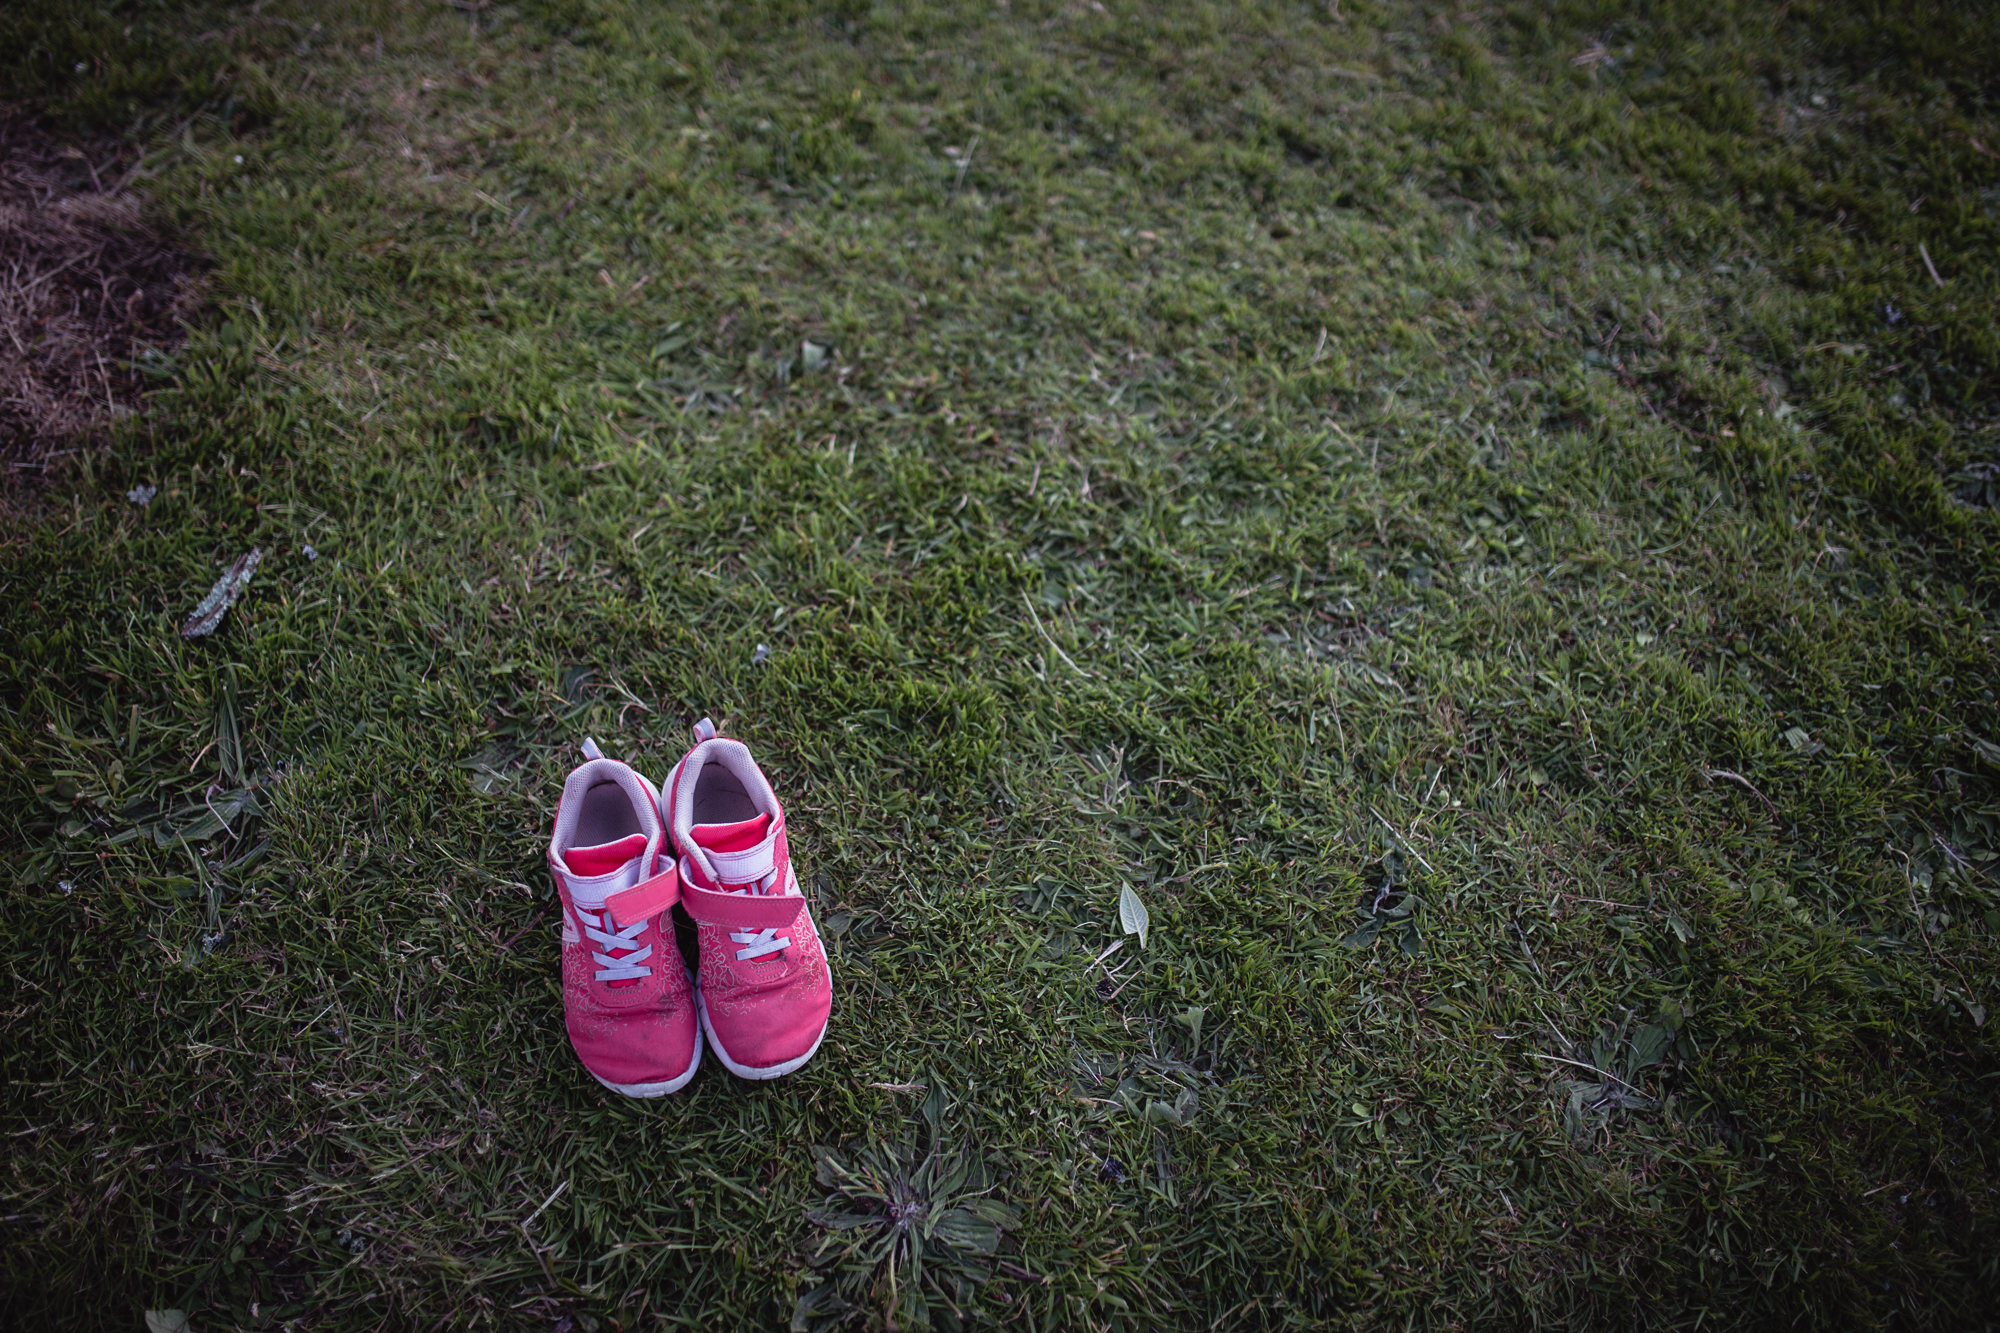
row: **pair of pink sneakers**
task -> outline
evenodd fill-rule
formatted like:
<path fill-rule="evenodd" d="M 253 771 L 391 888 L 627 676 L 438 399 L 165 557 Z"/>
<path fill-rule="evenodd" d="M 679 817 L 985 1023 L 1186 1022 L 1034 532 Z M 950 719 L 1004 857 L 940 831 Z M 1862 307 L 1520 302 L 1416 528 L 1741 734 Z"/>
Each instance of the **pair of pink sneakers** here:
<path fill-rule="evenodd" d="M 668 775 L 664 794 L 629 765 L 603 757 L 593 741 L 583 742 L 587 761 L 568 775 L 547 856 L 563 904 L 562 967 L 567 1029 L 585 1069 L 607 1088 L 629 1096 L 654 1097 L 676 1092 L 695 1077 L 704 1039 L 733 1074 L 755 1080 L 776 1078 L 804 1066 L 823 1041 L 832 1002 L 829 966 L 790 860 L 783 812 L 769 784 L 742 742 L 720 738 L 706 717 L 694 729 L 696 743 Z M 699 935 L 699 974 L 686 970 L 676 939 L 672 909 L 678 903 L 694 921 Z"/>

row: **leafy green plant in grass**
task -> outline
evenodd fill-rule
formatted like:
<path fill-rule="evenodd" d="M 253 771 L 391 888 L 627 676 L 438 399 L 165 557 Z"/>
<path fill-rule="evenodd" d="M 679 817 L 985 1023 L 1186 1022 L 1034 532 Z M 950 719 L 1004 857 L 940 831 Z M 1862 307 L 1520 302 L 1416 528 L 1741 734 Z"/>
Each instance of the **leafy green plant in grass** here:
<path fill-rule="evenodd" d="M 892 1143 L 869 1142 L 844 1150 L 816 1149 L 815 1180 L 831 1192 L 807 1217 L 825 1232 L 807 1260 L 824 1281 L 799 1297 L 791 1328 L 806 1333 L 865 1318 L 891 1328 L 965 1328 L 981 1287 L 989 1279 L 1005 1233 L 1019 1224 L 1018 1211 L 991 1196 L 997 1182 L 978 1150 L 946 1144 L 941 1130 L 942 1092 L 933 1086 L 925 1104 L 924 1133 Z"/>
<path fill-rule="evenodd" d="M 1623 1111 L 1652 1110 L 1660 1101 L 1641 1086 L 1649 1070 L 1661 1064 L 1673 1047 L 1678 1017 L 1666 1014 L 1627 1033 L 1627 1023 L 1601 1025 L 1590 1043 L 1569 1048 L 1566 1054 L 1558 1058 L 1566 1075 L 1555 1084 L 1564 1101 L 1563 1123 L 1573 1141 L 1586 1141 L 1594 1129 Z"/>
<path fill-rule="evenodd" d="M 1355 910 L 1357 925 L 1342 942 L 1352 947 L 1362 948 L 1373 944 L 1384 930 L 1393 930 L 1397 946 L 1406 954 L 1414 956 L 1421 948 L 1421 930 L 1416 914 L 1423 901 L 1402 883 L 1406 861 L 1400 850 L 1392 848 L 1379 863 L 1380 883 L 1366 894 L 1365 899 Z"/>

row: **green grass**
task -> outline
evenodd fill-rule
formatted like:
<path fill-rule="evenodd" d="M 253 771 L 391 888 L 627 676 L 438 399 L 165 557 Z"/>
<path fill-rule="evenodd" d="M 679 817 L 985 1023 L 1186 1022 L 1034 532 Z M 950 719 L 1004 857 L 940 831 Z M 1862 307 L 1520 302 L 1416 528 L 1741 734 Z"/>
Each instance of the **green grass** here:
<path fill-rule="evenodd" d="M 130 136 L 159 215 L 214 258 L 212 318 L 163 359 L 147 412 L 33 502 L 0 545 L 6 1168 L 0 1302 L 15 1327 L 139 1328 L 143 1309 L 187 1309 L 196 1329 L 820 1327 L 848 1300 L 858 1328 L 1990 1327 L 2000 1286 L 2000 1056 L 1986 1012 L 2000 1004 L 2000 710 L 1993 634 L 2000 583 L 2000 19 L 1988 5 L 1518 4 L 1465 13 L 1401 3 L 657 4 L 562 0 L 465 7 L 276 0 L 245 9 L 34 2 L 0 17 L 6 83 L 66 129 Z M 777 784 L 834 959 L 835 1027 L 811 1067 L 771 1086 L 709 1073 L 656 1105 L 612 1098 L 577 1068 L 563 1037 L 543 844 L 557 786 L 585 734 L 659 775 L 705 712 L 752 745 Z M 839 1171 L 901 1161 L 961 1220 L 912 1273 L 889 1233 L 824 1225 L 881 1201 Z M 263 567 L 215 637 L 184 642 L 176 627 L 229 560 L 256 544 Z M 1152 925 L 1098 968 L 1131 885 Z"/>

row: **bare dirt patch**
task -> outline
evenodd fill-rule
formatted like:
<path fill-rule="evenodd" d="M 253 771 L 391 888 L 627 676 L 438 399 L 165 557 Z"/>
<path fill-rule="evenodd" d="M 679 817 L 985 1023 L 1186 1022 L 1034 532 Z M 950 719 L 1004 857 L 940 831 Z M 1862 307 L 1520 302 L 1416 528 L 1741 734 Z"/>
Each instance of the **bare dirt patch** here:
<path fill-rule="evenodd" d="M 165 349 L 181 340 L 184 319 L 199 305 L 202 260 L 173 242 L 145 216 L 139 199 L 126 190 L 130 153 L 63 145 L 31 119 L 0 107 L 0 486 L 38 478 L 55 462 L 98 437 L 113 420 L 133 413 L 140 403 L 140 378 L 133 359 L 147 347 Z"/>

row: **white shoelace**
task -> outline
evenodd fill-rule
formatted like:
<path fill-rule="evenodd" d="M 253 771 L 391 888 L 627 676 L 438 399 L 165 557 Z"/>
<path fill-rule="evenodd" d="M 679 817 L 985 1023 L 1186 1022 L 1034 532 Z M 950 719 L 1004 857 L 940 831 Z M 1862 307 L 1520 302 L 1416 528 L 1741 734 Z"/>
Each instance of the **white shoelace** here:
<path fill-rule="evenodd" d="M 583 924 L 585 936 L 608 949 L 637 950 L 621 958 L 613 958 L 606 953 L 592 952 L 592 958 L 600 966 L 594 975 L 597 981 L 611 981 L 635 979 L 651 976 L 651 968 L 640 966 L 653 955 L 653 945 L 639 948 L 637 940 L 651 919 L 643 919 L 618 932 L 609 932 L 599 927 L 610 924 L 608 912 L 593 916 L 578 909 L 577 915 Z"/>
<path fill-rule="evenodd" d="M 731 932 L 729 938 L 734 942 L 748 947 L 736 951 L 736 960 L 749 961 L 791 947 L 790 936 L 778 934 L 776 928 L 767 928 L 756 932 Z"/>
<path fill-rule="evenodd" d="M 790 936 L 777 933 L 779 928 L 766 928 L 758 931 L 731 931 L 728 938 L 733 942 L 746 947 L 736 951 L 736 961 L 750 961 L 791 947 Z M 755 885 L 733 890 L 724 885 L 726 891 L 741 892 L 755 896 L 767 896 L 777 880 L 777 872 L 773 872 Z M 685 866 L 682 873 L 687 874 L 690 868 Z"/>

